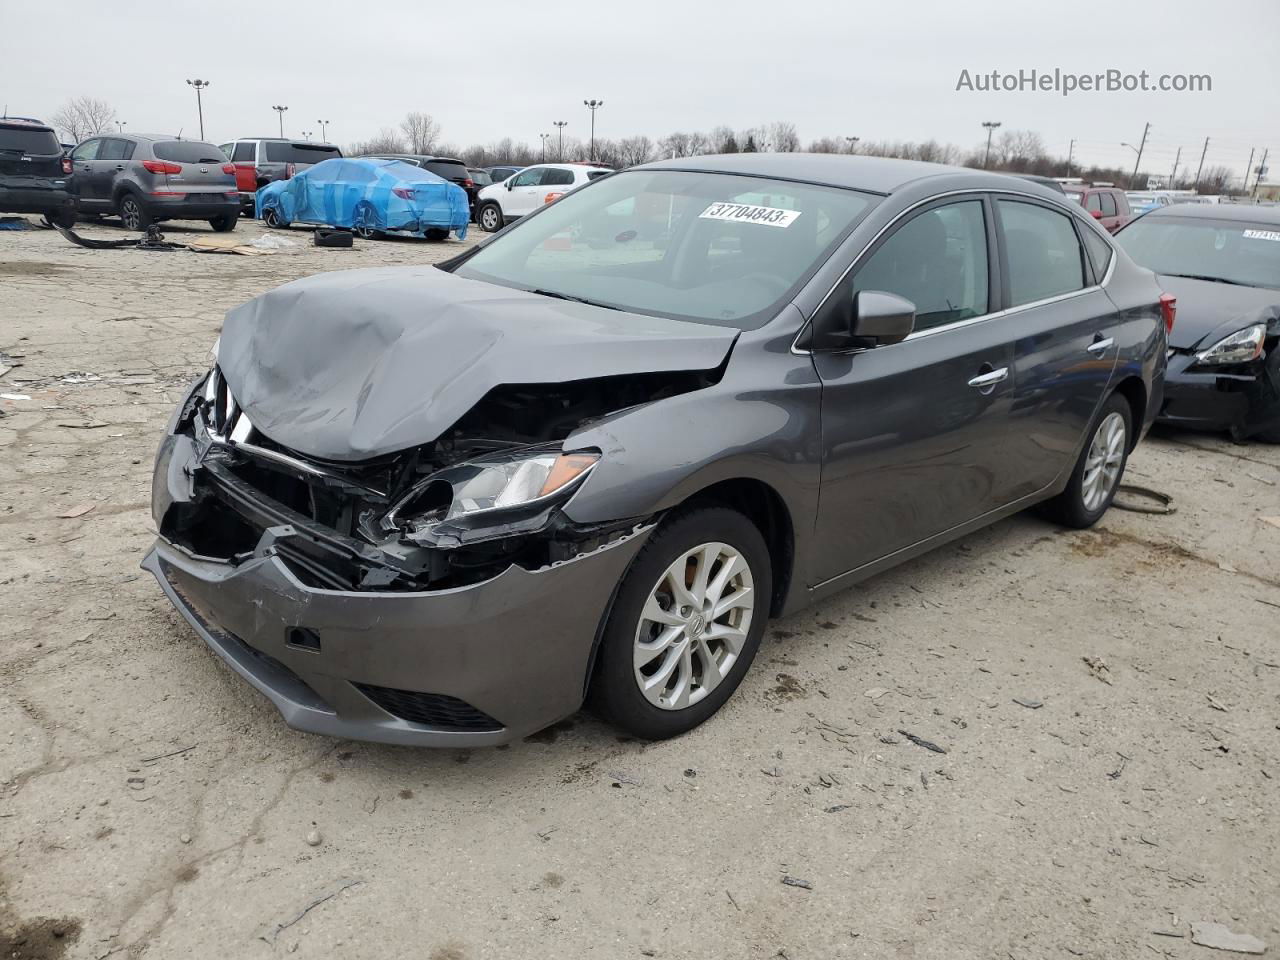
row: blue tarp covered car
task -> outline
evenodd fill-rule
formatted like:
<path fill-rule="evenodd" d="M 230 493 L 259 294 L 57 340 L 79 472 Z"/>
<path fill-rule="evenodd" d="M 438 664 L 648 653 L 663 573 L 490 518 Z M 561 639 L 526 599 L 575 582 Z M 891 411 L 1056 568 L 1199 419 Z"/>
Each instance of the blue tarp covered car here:
<path fill-rule="evenodd" d="M 446 239 L 451 230 L 464 239 L 469 219 L 469 205 L 466 190 L 417 166 L 394 160 L 363 158 L 333 158 L 299 172 L 290 179 L 271 182 L 257 191 L 255 200 L 256 216 L 270 226 L 284 226 L 294 223 L 309 223 L 354 229 L 359 235 L 369 237 L 385 231 L 406 232 L 436 240 Z"/>

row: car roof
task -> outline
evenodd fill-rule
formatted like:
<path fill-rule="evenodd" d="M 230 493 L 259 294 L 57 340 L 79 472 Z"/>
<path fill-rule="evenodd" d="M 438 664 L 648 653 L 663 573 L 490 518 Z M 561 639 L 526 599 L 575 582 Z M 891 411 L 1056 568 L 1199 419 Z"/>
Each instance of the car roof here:
<path fill-rule="evenodd" d="M 1011 175 L 962 167 L 902 159 L 859 155 L 792 153 L 737 153 L 671 159 L 645 164 L 632 169 L 657 170 L 675 170 L 734 174 L 772 179 L 798 181 L 888 195 L 910 184 L 933 178 L 947 178 L 947 189 L 1008 189 L 1013 181 L 1021 189 L 1028 187 L 1050 193 L 1049 189 Z M 1050 191 L 1059 198 L 1063 195 Z"/>
<path fill-rule="evenodd" d="M 1171 205 L 1157 208 L 1144 215 L 1143 219 L 1158 219 L 1181 218 L 1253 223 L 1280 224 L 1280 208 L 1246 204 L 1210 204 L 1176 203 Z"/>
<path fill-rule="evenodd" d="M 584 169 L 595 169 L 612 171 L 613 168 L 601 164 L 586 162 L 549 162 L 528 165 L 520 169 L 524 170 L 538 168 L 560 169 L 574 171 Z M 500 166 L 509 166 L 507 165 L 497 165 Z"/>
<path fill-rule="evenodd" d="M 411 159 L 430 162 L 442 162 L 457 163 L 465 165 L 462 160 L 452 157 L 440 155 L 424 155 L 405 153 L 380 153 L 369 155 L 375 157 L 385 157 L 401 159 Z"/>

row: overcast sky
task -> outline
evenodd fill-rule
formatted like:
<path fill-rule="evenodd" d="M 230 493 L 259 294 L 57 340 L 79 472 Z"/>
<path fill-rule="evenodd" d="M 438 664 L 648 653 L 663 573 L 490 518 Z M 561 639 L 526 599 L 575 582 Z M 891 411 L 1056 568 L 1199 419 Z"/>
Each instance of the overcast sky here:
<path fill-rule="evenodd" d="M 324 0 L 249 5 L 169 0 L 161 5 L 68 0 L 45 4 L 4 0 L 0 32 L 0 110 L 48 119 L 67 98 L 86 93 L 108 100 L 132 131 L 197 134 L 196 98 L 185 79 L 206 78 L 206 134 L 213 142 L 278 132 L 274 103 L 286 105 L 285 133 L 295 137 L 329 119 L 329 139 L 344 144 L 369 137 L 414 109 L 436 116 L 446 142 L 459 146 L 508 136 L 536 144 L 556 119 L 569 121 L 566 133 L 585 137 L 589 121 L 583 98 L 600 98 L 597 135 L 610 137 L 731 126 L 739 129 L 781 119 L 794 121 L 802 139 L 856 135 L 869 140 L 934 138 L 968 148 L 982 141 L 984 119 L 1039 132 L 1052 153 L 1065 155 L 1071 138 L 1082 162 L 1132 162 L 1122 140 L 1136 144 L 1150 121 L 1146 169 L 1170 168 L 1180 145 L 1183 163 L 1196 163 L 1205 137 L 1211 137 L 1206 165 L 1228 164 L 1242 174 L 1252 148 L 1272 148 L 1272 180 L 1280 164 L 1280 0 L 1074 0 L 1070 4 L 1003 0 L 904 0 L 868 2 L 650 0 L 624 4 L 598 0 L 334 3 Z M 1211 74 L 1212 93 L 976 93 L 955 90 L 960 71 L 1020 70 Z"/>

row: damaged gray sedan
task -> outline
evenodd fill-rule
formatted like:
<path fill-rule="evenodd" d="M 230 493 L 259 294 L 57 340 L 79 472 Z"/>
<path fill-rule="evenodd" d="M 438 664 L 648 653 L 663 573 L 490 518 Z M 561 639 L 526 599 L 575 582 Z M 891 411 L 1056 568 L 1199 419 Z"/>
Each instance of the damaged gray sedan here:
<path fill-rule="evenodd" d="M 154 470 L 153 511 L 160 537 L 143 564 L 207 644 L 278 707 L 291 726 L 335 736 L 434 746 L 497 744 L 531 733 L 576 711 L 587 699 L 623 730 L 648 739 L 679 735 L 724 705 L 751 665 L 767 621 L 1034 503 L 1068 526 L 1089 526 L 1107 510 L 1131 450 L 1158 410 L 1172 303 L 1084 214 L 1038 186 L 993 174 L 876 158 L 757 154 L 667 161 L 609 176 L 570 194 L 445 264 L 326 273 L 282 286 L 228 313 L 211 371 L 192 386 L 167 427 Z"/>

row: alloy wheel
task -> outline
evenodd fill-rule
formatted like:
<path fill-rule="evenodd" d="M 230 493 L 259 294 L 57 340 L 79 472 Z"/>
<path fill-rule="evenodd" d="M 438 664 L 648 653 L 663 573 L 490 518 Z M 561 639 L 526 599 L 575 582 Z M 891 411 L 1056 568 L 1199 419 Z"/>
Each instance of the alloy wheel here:
<path fill-rule="evenodd" d="M 492 232 L 498 230 L 498 212 L 493 206 L 486 206 L 481 213 L 481 225 L 487 231 Z"/>
<path fill-rule="evenodd" d="M 1081 491 L 1084 507 L 1091 513 L 1100 509 L 1116 486 L 1123 464 L 1126 441 L 1126 430 L 1123 415 L 1113 411 L 1106 416 L 1095 431 L 1086 460 L 1081 483 Z"/>
<path fill-rule="evenodd" d="M 136 230 L 140 228 L 141 212 L 136 200 L 131 197 L 126 197 L 121 201 L 120 210 L 121 219 L 124 226 L 130 230 Z"/>
<path fill-rule="evenodd" d="M 648 595 L 634 638 L 634 676 L 643 696 L 653 705 L 666 710 L 679 710 L 698 703 L 727 677 L 741 653 L 749 633 L 756 603 L 751 569 L 739 551 L 726 543 L 705 543 L 682 554 L 668 566 Z"/>

